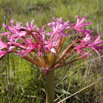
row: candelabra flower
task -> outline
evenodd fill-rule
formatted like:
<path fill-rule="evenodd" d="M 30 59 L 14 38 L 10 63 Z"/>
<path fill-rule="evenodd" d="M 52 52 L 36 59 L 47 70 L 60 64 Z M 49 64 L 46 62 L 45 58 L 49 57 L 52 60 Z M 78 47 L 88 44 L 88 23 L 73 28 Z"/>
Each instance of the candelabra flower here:
<path fill-rule="evenodd" d="M 77 19 L 77 23 L 76 24 L 74 23 L 70 24 L 75 26 L 72 28 L 75 29 L 77 32 L 77 34 L 80 32 L 84 33 L 86 30 L 81 28 L 89 25 L 92 24 L 91 22 L 83 23 L 84 22 L 86 18 L 85 15 L 83 16 L 81 20 L 80 21 L 80 17 L 77 15 L 76 14 Z"/>
<path fill-rule="evenodd" d="M 44 25 L 41 30 L 37 25 L 33 25 L 33 24 L 34 21 L 31 21 L 30 25 L 27 21 L 26 26 L 27 27 L 21 26 L 23 24 L 17 22 L 15 26 L 14 24 L 14 20 L 11 20 L 10 22 L 11 26 L 4 24 L 3 23 L 4 28 L 8 30 L 7 32 L 1 33 L 0 34 L 0 58 L 7 54 L 11 52 L 13 52 L 17 55 L 19 55 L 23 58 L 36 65 L 40 67 L 43 71 L 45 76 L 46 76 L 47 87 L 47 94 L 46 103 L 53 103 L 54 99 L 54 70 L 61 67 L 65 65 L 67 65 L 82 58 L 88 59 L 87 56 L 91 56 L 93 54 L 91 53 L 93 50 L 96 51 L 99 55 L 103 54 L 103 40 L 99 40 L 101 39 L 101 35 L 99 32 L 97 36 L 92 30 L 84 29 L 84 27 L 89 25 L 93 23 L 89 22 L 84 23 L 84 22 L 86 18 L 84 15 L 80 21 L 80 18 L 77 14 L 76 19 L 77 17 L 77 23 L 74 23 L 70 24 L 68 19 L 66 22 L 62 22 L 62 18 L 59 18 L 55 19 L 54 17 L 54 22 L 46 24 L 50 27 L 51 31 L 49 32 L 44 31 L 45 25 Z M 71 30 L 75 30 L 77 31 L 76 38 L 70 45 L 69 43 L 67 47 L 61 54 L 61 49 L 65 40 L 65 38 L 70 38 L 70 34 L 69 34 Z M 71 55 L 72 54 L 77 52 L 81 56 L 75 59 L 64 64 L 62 64 L 64 61 L 68 59 Z M 52 82 L 52 86 L 51 84 L 50 82 Z M 5 39 L 2 38 L 4 37 Z"/>

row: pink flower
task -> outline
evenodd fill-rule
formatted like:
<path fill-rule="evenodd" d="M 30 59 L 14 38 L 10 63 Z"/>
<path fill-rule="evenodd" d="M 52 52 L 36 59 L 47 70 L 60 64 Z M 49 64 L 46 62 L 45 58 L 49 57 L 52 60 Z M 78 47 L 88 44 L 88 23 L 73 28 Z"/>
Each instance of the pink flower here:
<path fill-rule="evenodd" d="M 87 55 L 92 55 L 83 51 L 81 46 L 80 45 L 76 45 L 75 49 L 78 51 L 78 55 L 80 55 L 80 54 L 86 59 L 87 59 Z"/>
<path fill-rule="evenodd" d="M 91 22 L 83 23 L 84 22 L 86 18 L 85 15 L 83 16 L 81 20 L 80 21 L 80 17 L 77 15 L 76 14 L 77 19 L 77 23 L 75 23 L 77 24 L 73 23 L 70 25 L 74 25 L 73 28 L 74 29 L 77 31 L 77 34 L 80 32 L 84 33 L 86 30 L 86 29 L 81 29 L 81 28 L 86 26 L 92 24 Z M 87 30 L 87 31 L 88 31 L 89 30 Z"/>
<path fill-rule="evenodd" d="M 54 48 L 57 44 L 57 42 L 53 42 L 51 38 L 50 37 L 48 42 L 46 39 L 45 39 L 43 47 L 45 51 L 46 52 L 50 52 L 50 51 L 54 53 L 56 53 L 55 48 Z"/>
<path fill-rule="evenodd" d="M 88 48 L 88 44 L 92 43 L 91 42 L 90 40 L 91 40 L 90 34 L 86 34 L 83 36 L 85 36 L 81 41 L 80 39 L 80 44 L 78 45 L 74 43 L 75 45 L 75 49 L 78 51 L 78 55 L 82 54 L 81 55 L 86 59 L 88 58 L 85 56 L 90 55 L 92 54 L 88 53 L 87 53 L 82 50 Z"/>
<path fill-rule="evenodd" d="M 26 27 L 28 28 L 24 28 L 29 31 L 34 31 L 34 28 L 37 26 L 33 26 L 34 19 L 33 21 L 32 19 L 30 26 L 28 22 L 26 23 Z"/>
<path fill-rule="evenodd" d="M 103 40 L 100 40 L 101 36 L 100 32 L 98 36 L 95 40 L 92 41 L 94 42 L 92 42 L 87 46 L 93 49 L 100 55 L 102 53 L 103 49 L 103 45 L 101 45 L 103 42 Z"/>
<path fill-rule="evenodd" d="M 31 22 L 30 26 L 28 22 L 26 23 L 26 27 L 22 27 L 21 25 L 22 24 L 17 22 L 15 26 L 13 22 L 15 21 L 13 20 L 10 21 L 11 26 L 10 26 L 3 24 L 4 27 L 10 31 L 8 32 L 3 33 L 0 35 L 7 35 L 12 33 L 20 36 L 24 36 L 28 34 L 28 31 L 34 31 L 34 28 L 37 26 L 33 26 L 33 21 L 35 20 L 31 21 Z"/>
<path fill-rule="evenodd" d="M 93 39 L 91 39 L 90 35 L 88 34 L 85 36 L 86 37 L 81 40 L 81 43 L 79 45 L 75 44 L 75 48 L 78 51 L 78 54 L 81 54 L 85 58 L 85 53 L 86 55 L 92 55 L 90 53 L 87 54 L 83 51 L 83 49 L 90 48 L 94 49 L 94 51 L 96 51 L 100 55 L 100 54 L 103 54 L 102 51 L 103 51 L 103 46 L 102 43 L 103 43 L 103 40 L 100 40 L 100 38 L 101 36 L 100 33 L 99 33 L 98 37 L 96 39 L 93 38 Z M 94 39 L 94 40 L 93 39 Z M 92 40 L 93 40 L 93 41 Z"/>
<path fill-rule="evenodd" d="M 22 32 L 21 29 L 23 29 L 20 24 L 22 24 L 17 22 L 16 25 L 16 27 L 13 22 L 15 21 L 13 20 L 10 21 L 11 26 L 10 26 L 3 24 L 4 27 L 10 31 L 3 33 L 0 34 L 1 35 L 7 35 L 7 38 L 11 43 L 13 39 L 14 41 L 14 37 L 16 40 L 18 35 L 20 36 L 24 36 L 28 33 L 27 32 L 23 30 Z M 14 34 L 15 35 L 10 35 L 10 34 Z"/>
<path fill-rule="evenodd" d="M 38 55 L 40 55 L 41 47 L 42 47 L 42 43 L 40 42 L 34 42 L 29 38 L 26 37 L 25 40 L 21 37 L 19 36 L 17 37 L 23 41 L 22 43 L 18 43 L 16 40 L 16 42 L 12 42 L 12 44 L 22 50 L 17 51 L 17 55 L 22 55 L 20 56 L 24 57 L 31 52 L 36 49 L 40 49 L 38 51 Z"/>
<path fill-rule="evenodd" d="M 24 57 L 31 52 L 33 52 L 33 50 L 37 49 L 41 49 L 41 48 L 37 43 L 33 43 L 29 38 L 28 40 L 28 44 L 24 45 L 24 46 L 21 44 L 19 44 L 19 47 L 22 47 L 24 49 L 19 50 L 17 54 L 18 55 L 22 55 L 20 56 Z M 41 55 L 39 53 L 41 52 L 39 51 L 38 50 L 38 55 Z"/>
<path fill-rule="evenodd" d="M 39 35 L 42 35 L 44 38 L 45 34 L 44 30 L 45 24 L 40 31 L 40 28 L 37 26 L 36 25 L 37 32 L 41 34 Z"/>
<path fill-rule="evenodd" d="M 55 19 L 55 18 L 53 19 L 57 22 L 48 23 L 48 24 L 52 30 L 52 32 L 46 33 L 46 35 L 50 35 L 52 39 L 53 35 L 55 35 L 55 41 L 58 41 L 59 38 L 63 36 L 70 36 L 68 34 L 64 33 L 64 29 L 65 30 L 70 27 L 68 26 L 69 20 L 65 22 L 62 21 L 62 18 Z"/>
<path fill-rule="evenodd" d="M 13 18 L 10 22 L 11 26 L 9 26 L 5 24 L 3 24 L 4 27 L 10 31 L 14 32 L 15 30 L 15 32 L 21 29 L 21 28 L 20 24 L 22 24 L 17 22 L 16 25 L 16 27 L 13 22 L 14 22 Z"/>

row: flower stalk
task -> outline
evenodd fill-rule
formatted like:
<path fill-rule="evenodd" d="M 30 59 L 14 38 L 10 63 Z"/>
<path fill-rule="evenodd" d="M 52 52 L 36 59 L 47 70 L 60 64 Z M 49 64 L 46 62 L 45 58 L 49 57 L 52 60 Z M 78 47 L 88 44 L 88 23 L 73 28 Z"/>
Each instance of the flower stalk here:
<path fill-rule="evenodd" d="M 55 90 L 54 77 L 54 71 L 53 70 L 49 72 L 45 75 L 46 77 L 46 103 L 54 103 Z"/>

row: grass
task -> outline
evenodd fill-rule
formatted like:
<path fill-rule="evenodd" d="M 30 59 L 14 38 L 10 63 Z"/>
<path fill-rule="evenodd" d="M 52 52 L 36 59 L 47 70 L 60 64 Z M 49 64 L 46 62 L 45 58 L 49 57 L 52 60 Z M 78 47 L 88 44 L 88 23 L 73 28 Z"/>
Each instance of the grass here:
<path fill-rule="evenodd" d="M 34 24 L 36 24 L 40 27 L 41 27 L 49 22 L 51 22 L 53 17 L 57 18 L 58 17 L 62 17 L 64 21 L 70 19 L 70 22 L 76 22 L 76 20 L 75 15 L 79 15 L 81 17 L 85 14 L 87 18 L 86 21 L 91 22 L 93 22 L 93 24 L 87 28 L 91 28 L 95 31 L 99 31 L 102 35 L 103 31 L 103 18 L 102 13 L 103 15 L 103 10 L 102 3 L 103 5 L 103 0 L 49 0 L 5 0 L 1 0 L 0 3 L 0 32 L 4 32 L 5 30 L 2 26 L 3 23 L 10 24 L 10 19 L 14 19 L 19 22 L 26 23 L 26 21 L 30 21 L 34 19 Z M 15 56 L 14 54 L 10 54 L 0 59 L 0 103 L 45 103 L 45 78 L 42 73 L 42 72 L 39 68 L 34 65 L 31 64 L 18 56 Z M 65 67 L 59 69 L 55 71 L 55 83 L 56 87 L 55 92 L 56 92 L 55 97 L 55 103 L 56 103 L 60 100 L 70 95 L 87 86 L 92 83 L 97 79 L 102 78 L 103 74 L 102 73 L 103 71 L 102 58 L 97 58 L 98 56 L 95 52 L 92 57 L 91 56 L 89 60 L 83 60 L 85 59 L 79 60 L 79 61 Z M 102 81 L 93 86 L 81 92 L 67 100 L 62 103 L 102 103 L 103 99 L 103 88 L 102 90 L 103 85 Z M 70 39 L 66 39 L 64 46 L 64 48 L 72 41 L 74 37 L 74 33 L 70 33 L 72 35 Z M 68 59 L 68 61 L 72 59 L 78 55 L 74 55 Z"/>

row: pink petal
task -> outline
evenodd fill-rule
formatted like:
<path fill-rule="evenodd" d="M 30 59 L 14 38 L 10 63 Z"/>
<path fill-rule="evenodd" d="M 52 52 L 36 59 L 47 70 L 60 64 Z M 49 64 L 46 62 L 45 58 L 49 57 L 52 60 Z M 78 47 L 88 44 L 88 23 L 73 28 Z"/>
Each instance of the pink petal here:
<path fill-rule="evenodd" d="M 100 32 L 98 36 L 95 41 L 96 42 L 98 42 L 100 39 L 101 35 Z"/>
<path fill-rule="evenodd" d="M 51 52 L 56 53 L 55 49 L 53 48 L 52 47 Z"/>
<path fill-rule="evenodd" d="M 3 42 L 3 40 L 2 42 L 0 37 L 0 49 L 3 49 L 8 47 L 7 43 Z"/>
<path fill-rule="evenodd" d="M 14 27 L 15 27 L 13 22 L 14 20 L 13 18 L 10 22 L 11 26 Z"/>
<path fill-rule="evenodd" d="M 84 15 L 79 23 L 80 24 L 82 24 L 85 20 L 86 19 L 85 15 Z"/>
<path fill-rule="evenodd" d="M 8 51 L 6 51 L 0 50 L 0 59 L 2 57 L 8 53 Z"/>
<path fill-rule="evenodd" d="M 15 29 L 7 25 L 3 24 L 4 27 L 9 30 L 13 31 Z"/>
<path fill-rule="evenodd" d="M 9 32 L 5 32 L 0 34 L 1 35 L 6 35 L 11 34 L 10 30 Z"/>
<path fill-rule="evenodd" d="M 26 26 L 29 31 L 30 29 L 31 31 L 30 26 L 28 22 L 27 20 Z"/>
<path fill-rule="evenodd" d="M 88 25 L 89 25 L 93 24 L 90 22 L 85 23 L 77 26 L 80 27 L 78 28 L 84 27 Z"/>
<path fill-rule="evenodd" d="M 79 24 L 80 18 L 78 15 L 76 15 L 77 19 L 77 24 Z"/>

